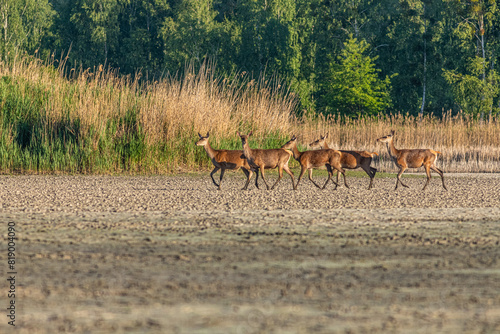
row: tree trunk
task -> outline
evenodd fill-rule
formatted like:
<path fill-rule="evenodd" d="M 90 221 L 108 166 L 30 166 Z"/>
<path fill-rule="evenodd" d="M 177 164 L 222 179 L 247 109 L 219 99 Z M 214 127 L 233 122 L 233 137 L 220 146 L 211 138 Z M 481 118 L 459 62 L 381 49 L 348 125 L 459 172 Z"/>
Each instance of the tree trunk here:
<path fill-rule="evenodd" d="M 484 88 L 486 84 L 485 81 L 486 64 L 485 53 L 485 49 L 484 28 L 484 24 L 483 17 L 482 13 L 479 17 L 479 30 L 481 46 L 482 55 L 483 63 L 483 69 L 482 78 L 483 86 Z M 480 122 L 482 123 L 484 119 L 484 102 L 481 108 L 480 113 Z M 482 95 L 481 99 L 483 102 L 485 98 L 483 92 Z"/>
<path fill-rule="evenodd" d="M 424 3 L 424 33 L 423 37 L 424 41 L 424 57 L 423 68 L 424 66 L 423 73 L 423 88 L 422 99 L 422 103 L 419 115 L 420 120 L 423 116 L 423 112 L 425 104 L 426 94 L 426 74 L 427 70 L 426 61 L 426 35 L 427 23 L 425 19 L 425 10 L 426 8 Z"/>
<path fill-rule="evenodd" d="M 7 49 L 8 37 L 7 39 L 8 33 L 8 8 L 8 4 L 7 3 L 3 4 L 2 3 L 2 8 L 1 12 L 3 21 L 4 36 L 3 37 L 4 41 L 3 42 L 3 52 L 4 54 L 0 56 L 5 56 L 5 61 L 7 58 Z"/>

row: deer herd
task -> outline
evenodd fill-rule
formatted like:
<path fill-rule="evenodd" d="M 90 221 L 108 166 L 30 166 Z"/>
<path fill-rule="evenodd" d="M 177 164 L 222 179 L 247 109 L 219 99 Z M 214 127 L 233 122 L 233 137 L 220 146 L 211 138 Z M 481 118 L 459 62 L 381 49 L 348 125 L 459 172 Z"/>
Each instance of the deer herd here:
<path fill-rule="evenodd" d="M 318 188 L 325 189 L 330 180 L 334 183 L 336 190 L 339 184 L 339 174 L 343 174 L 344 184 L 349 189 L 346 179 L 345 169 L 362 168 L 370 178 L 368 189 L 372 188 L 374 179 L 377 169 L 371 166 L 373 157 L 379 154 L 375 152 L 337 150 L 329 148 L 326 142 L 326 135 L 308 145 L 314 150 L 300 152 L 297 147 L 297 139 L 295 135 L 280 148 L 272 149 L 257 149 L 249 147 L 249 137 L 253 135 L 251 131 L 248 135 L 237 133 L 242 143 L 242 150 L 217 150 L 212 148 L 209 143 L 209 132 L 205 137 L 198 133 L 200 139 L 196 142 L 196 146 L 203 146 L 214 167 L 210 175 L 213 182 L 220 190 L 225 170 L 237 170 L 241 168 L 247 179 L 243 190 L 247 189 L 254 172 L 256 173 L 255 184 L 258 189 L 258 181 L 259 171 L 268 191 L 275 188 L 283 176 L 283 171 L 290 175 L 293 189 L 296 190 L 305 172 L 308 171 L 309 180 Z M 408 168 L 415 168 L 424 167 L 427 175 L 427 180 L 422 190 L 426 188 L 431 178 L 431 169 L 440 175 L 443 188 L 447 190 L 444 181 L 444 173 L 434 165 L 439 152 L 431 149 L 396 149 L 393 141 L 395 132 L 391 131 L 389 135 L 377 139 L 377 142 L 386 144 L 390 157 L 399 169 L 396 182 L 396 190 L 400 182 L 403 187 L 409 187 L 401 181 L 401 175 Z M 322 187 L 312 179 L 312 169 L 324 167 L 328 170 L 328 178 Z M 274 169 L 278 168 L 279 177 L 271 188 L 265 178 L 265 169 Z M 294 175 L 287 164 L 292 156 L 299 162 L 301 170 L 296 184 Z M 219 183 L 216 182 L 213 176 L 220 168 L 221 169 Z M 334 170 L 337 174 L 336 183 L 333 179 Z"/>

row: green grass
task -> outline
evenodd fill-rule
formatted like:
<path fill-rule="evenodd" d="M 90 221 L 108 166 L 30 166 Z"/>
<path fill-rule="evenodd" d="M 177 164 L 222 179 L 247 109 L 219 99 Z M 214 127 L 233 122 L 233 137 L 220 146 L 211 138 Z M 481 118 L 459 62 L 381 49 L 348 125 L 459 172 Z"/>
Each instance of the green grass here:
<path fill-rule="evenodd" d="M 162 165 L 172 165 L 179 163 L 187 165 L 204 164 L 202 155 L 196 153 L 194 145 L 187 145 L 196 136 L 193 132 L 184 137 L 180 137 L 166 145 L 146 145 L 145 136 L 137 120 L 137 110 L 129 109 L 124 116 L 108 119 L 104 127 L 100 129 L 91 126 L 83 133 L 79 119 L 67 117 L 54 121 L 47 114 L 46 106 L 49 93 L 43 88 L 22 80 L 15 80 L 5 76 L 0 79 L 0 104 L 1 108 L 0 121 L 0 169 L 4 171 L 48 173 L 62 172 L 69 173 L 102 173 L 125 172 L 144 173 L 158 171 Z M 123 135 L 116 135 L 120 130 Z"/>

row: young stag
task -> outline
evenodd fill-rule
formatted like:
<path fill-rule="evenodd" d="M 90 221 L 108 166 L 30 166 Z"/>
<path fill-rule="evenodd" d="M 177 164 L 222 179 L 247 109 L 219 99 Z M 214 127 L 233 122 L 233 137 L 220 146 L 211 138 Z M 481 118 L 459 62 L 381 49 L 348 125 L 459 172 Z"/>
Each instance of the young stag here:
<path fill-rule="evenodd" d="M 387 143 L 386 144 L 389 154 L 396 165 L 399 169 L 399 172 L 397 176 L 397 180 L 395 190 L 400 182 L 404 187 L 408 187 L 400 179 L 403 172 L 408 168 L 418 168 L 424 166 L 427 176 L 427 180 L 422 190 L 425 190 L 431 178 L 430 169 L 436 172 L 441 176 L 443 188 L 447 190 L 444 181 L 444 173 L 439 169 L 434 164 L 438 154 L 442 154 L 443 153 L 429 149 L 403 149 L 399 150 L 395 148 L 393 138 L 395 133 L 393 129 L 390 134 L 386 136 L 377 139 L 377 142 Z"/>
<path fill-rule="evenodd" d="M 338 172 L 345 174 L 340 163 L 340 155 L 338 151 L 332 150 L 320 150 L 299 152 L 297 146 L 297 139 L 295 134 L 288 142 L 281 147 L 283 149 L 291 149 L 294 157 L 300 164 L 301 170 L 297 183 L 295 187 L 297 188 L 300 181 L 306 170 L 309 172 L 309 179 L 317 188 L 324 189 L 333 176 L 332 167 Z M 320 187 L 312 178 L 312 169 L 316 168 L 326 166 L 328 173 L 328 178 L 323 187 Z M 339 186 L 337 182 L 335 186 Z"/>
<path fill-rule="evenodd" d="M 246 190 L 254 171 L 256 172 L 255 184 L 258 189 L 258 171 L 251 168 L 241 150 L 216 150 L 211 147 L 209 143 L 209 131 L 205 137 L 198 133 L 199 139 L 196 143 L 197 146 L 203 146 L 205 149 L 208 156 L 211 160 L 214 166 L 215 166 L 210 175 L 214 184 L 221 190 L 221 184 L 226 169 L 235 170 L 241 169 L 247 178 L 246 183 L 242 190 Z M 220 169 L 221 170 L 219 183 L 218 185 L 212 176 Z"/>
<path fill-rule="evenodd" d="M 374 155 L 379 155 L 375 152 L 361 151 L 352 151 L 340 150 L 341 157 L 340 159 L 342 168 L 351 169 L 362 168 L 367 174 L 370 178 L 370 183 L 368 189 L 371 189 L 373 182 L 377 169 L 371 166 L 372 159 Z M 318 148 L 325 149 L 329 149 L 329 148 L 326 142 L 327 135 L 319 137 L 321 138 L 309 144 L 310 147 L 314 149 Z M 349 188 L 346 182 L 345 175 L 344 173 L 344 182 L 345 186 Z M 339 181 L 339 175 L 337 172 L 337 184 Z"/>
<path fill-rule="evenodd" d="M 291 177 L 293 189 L 296 189 L 293 174 L 287 165 L 292 153 L 283 149 L 252 149 L 249 147 L 248 138 L 254 132 L 251 132 L 247 135 L 241 134 L 237 132 L 242 141 L 243 153 L 248 162 L 251 167 L 260 170 L 262 178 L 264 181 L 268 190 L 269 190 L 269 186 L 264 176 L 264 169 L 271 169 L 278 168 L 279 174 L 279 178 L 271 188 L 273 190 L 283 176 L 283 170 L 288 173 Z"/>

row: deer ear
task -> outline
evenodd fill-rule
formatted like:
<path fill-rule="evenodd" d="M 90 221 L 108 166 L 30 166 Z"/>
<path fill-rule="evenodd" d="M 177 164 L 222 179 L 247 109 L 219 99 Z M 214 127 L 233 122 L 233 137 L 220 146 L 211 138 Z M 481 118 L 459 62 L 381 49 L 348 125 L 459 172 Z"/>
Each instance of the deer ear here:
<path fill-rule="evenodd" d="M 208 138 L 209 137 L 209 133 L 208 131 L 206 137 Z"/>
<path fill-rule="evenodd" d="M 391 130 L 391 135 L 394 136 L 395 132 L 394 130 Z"/>
<path fill-rule="evenodd" d="M 198 135 L 200 139 L 203 137 L 198 131 Z"/>
<path fill-rule="evenodd" d="M 250 136 L 253 134 L 253 131 L 252 131 L 247 135 Z"/>

